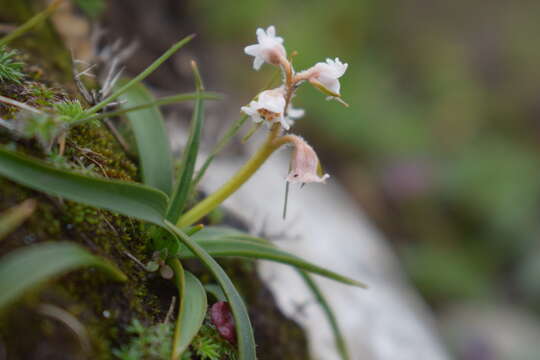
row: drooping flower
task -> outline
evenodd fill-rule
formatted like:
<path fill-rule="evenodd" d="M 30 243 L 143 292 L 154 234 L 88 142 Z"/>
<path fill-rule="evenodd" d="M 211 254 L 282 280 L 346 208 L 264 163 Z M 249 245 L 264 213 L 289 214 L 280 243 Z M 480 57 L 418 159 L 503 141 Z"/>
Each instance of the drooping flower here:
<path fill-rule="evenodd" d="M 265 30 L 259 27 L 256 32 L 258 43 L 256 44 L 247 46 L 244 50 L 246 54 L 255 57 L 253 65 L 255 70 L 259 70 L 264 62 L 275 65 L 280 65 L 284 58 L 286 62 L 286 51 L 283 45 L 283 38 L 276 36 L 275 26 L 270 26 Z"/>
<path fill-rule="evenodd" d="M 288 135 L 286 140 L 293 144 L 294 148 L 291 161 L 291 170 L 286 180 L 292 183 L 308 183 L 315 182 L 324 183 L 330 176 L 327 174 L 321 174 L 320 168 L 321 169 L 319 160 L 314 150 L 305 140 L 298 136 L 294 135 Z"/>
<path fill-rule="evenodd" d="M 348 67 L 348 63 L 343 63 L 337 58 L 333 60 L 329 58 L 324 62 L 319 62 L 309 69 L 306 70 L 299 73 L 297 77 L 307 80 L 324 92 L 332 97 L 340 97 L 340 83 L 338 79 L 343 76 Z"/>

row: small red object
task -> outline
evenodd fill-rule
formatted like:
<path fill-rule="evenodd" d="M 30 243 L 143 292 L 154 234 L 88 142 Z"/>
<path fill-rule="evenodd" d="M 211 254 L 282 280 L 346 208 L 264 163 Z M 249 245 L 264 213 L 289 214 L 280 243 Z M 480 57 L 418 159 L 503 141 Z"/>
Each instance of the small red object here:
<path fill-rule="evenodd" d="M 228 302 L 220 301 L 213 304 L 210 310 L 210 318 L 212 322 L 221 336 L 232 344 L 236 344 L 236 333 L 234 319 Z"/>

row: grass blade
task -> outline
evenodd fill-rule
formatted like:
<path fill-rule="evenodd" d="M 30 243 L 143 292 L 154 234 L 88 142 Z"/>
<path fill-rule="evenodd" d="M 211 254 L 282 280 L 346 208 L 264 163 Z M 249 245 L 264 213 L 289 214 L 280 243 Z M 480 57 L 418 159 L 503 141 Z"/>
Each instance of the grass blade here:
<path fill-rule="evenodd" d="M 127 278 L 118 268 L 107 261 L 90 253 L 83 248 L 73 243 L 63 242 L 52 242 L 39 244 L 21 248 L 10 253 L 0 259 L 0 309 L 14 301 L 30 289 L 37 286 L 50 278 L 84 266 L 95 266 L 107 272 L 113 279 L 126 282 Z"/>
<path fill-rule="evenodd" d="M 326 277 L 345 284 L 366 288 L 366 285 L 362 283 L 313 264 L 277 248 L 272 244 L 264 240 L 245 235 L 236 237 L 227 233 L 222 238 L 214 232 L 210 237 L 205 237 L 207 227 L 193 236 L 193 239 L 207 252 L 214 257 L 244 257 L 269 260 L 293 266 L 300 269 Z M 187 249 L 182 248 L 179 254 L 179 258 L 191 258 L 195 256 Z"/>
<path fill-rule="evenodd" d="M 5 150 L 0 148 L 0 175 L 36 190 L 93 206 L 110 210 L 121 214 L 161 225 L 165 214 L 168 198 L 161 191 L 139 184 L 87 176 L 55 168 L 44 163 L 21 154 Z"/>
<path fill-rule="evenodd" d="M 0 214 L 0 240 L 2 239 L 22 224 L 34 211 L 36 207 L 36 201 L 29 199 L 16 206 L 5 211 Z"/>
<path fill-rule="evenodd" d="M 164 62 L 169 58 L 182 47 L 192 40 L 195 35 L 194 34 L 186 37 L 176 43 L 172 46 L 162 55 L 143 71 L 138 75 L 125 84 L 104 100 L 85 111 L 85 117 L 92 115 L 96 113 L 112 102 L 127 91 L 130 87 L 142 81 L 152 73 Z"/>
<path fill-rule="evenodd" d="M 191 132 L 183 155 L 178 178 L 174 193 L 167 214 L 167 220 L 176 223 L 182 212 L 191 189 L 192 180 L 199 148 L 204 116 L 204 111 L 203 100 L 199 95 L 195 101 L 191 127 Z M 195 76 L 196 90 L 198 95 L 204 90 L 202 82 L 196 63 L 192 62 L 193 71 Z"/>
<path fill-rule="evenodd" d="M 173 169 L 173 164 L 172 155 L 163 117 L 156 105 L 142 110 L 127 112 L 126 116 L 132 128 L 138 151 L 143 182 L 147 185 L 158 189 L 170 196 L 172 191 Z M 138 83 L 127 90 L 119 99 L 126 101 L 122 106 L 136 106 L 154 101 L 154 97 L 143 84 Z M 121 86 L 129 82 L 124 79 L 118 83 Z"/>
<path fill-rule="evenodd" d="M 331 327 L 334 337 L 336 347 L 342 359 L 343 360 L 350 360 L 350 358 L 346 344 L 345 338 L 343 336 L 340 329 L 336 318 L 333 312 L 331 307 L 316 283 L 314 281 L 306 272 L 296 269 L 310 290 L 321 307 Z"/>
<path fill-rule="evenodd" d="M 193 274 L 184 271 L 179 260 L 175 258 L 171 261 L 171 265 L 176 275 L 175 278 L 179 292 L 180 299 L 179 310 L 179 314 L 177 318 L 173 343 L 172 360 L 179 359 L 198 332 L 204 321 L 207 310 L 207 299 L 205 290 L 199 281 Z"/>
<path fill-rule="evenodd" d="M 178 103 L 186 101 L 195 100 L 199 96 L 206 100 L 219 100 L 223 98 L 221 94 L 213 92 L 203 92 L 199 95 L 195 92 L 190 93 L 184 93 L 155 99 L 153 101 L 135 106 L 130 107 L 126 107 L 116 110 L 108 112 L 96 114 L 92 116 L 69 123 L 70 127 L 83 123 L 121 115 L 134 111 L 170 104 Z"/>
<path fill-rule="evenodd" d="M 202 261 L 205 266 L 207 266 L 219 283 L 225 294 L 232 311 L 235 321 L 238 344 L 239 360 L 256 360 L 255 346 L 252 328 L 245 304 L 228 276 L 215 260 L 196 242 L 184 233 L 172 223 L 166 220 L 165 223 L 167 227 L 180 241 L 186 245 L 193 254 Z"/>
<path fill-rule="evenodd" d="M 0 39 L 0 47 L 4 46 L 16 38 L 23 35 L 33 27 L 37 25 L 45 20 L 55 11 L 56 11 L 61 4 L 63 0 L 55 0 L 43 11 L 37 14 L 21 25 L 4 37 Z"/>

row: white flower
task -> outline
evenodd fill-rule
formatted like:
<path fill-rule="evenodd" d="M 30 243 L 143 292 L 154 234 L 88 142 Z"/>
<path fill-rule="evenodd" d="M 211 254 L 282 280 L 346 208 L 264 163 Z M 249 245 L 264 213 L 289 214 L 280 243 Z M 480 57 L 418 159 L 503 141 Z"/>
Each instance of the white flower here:
<path fill-rule="evenodd" d="M 329 58 L 324 62 L 320 62 L 313 66 L 313 67 L 298 74 L 299 77 L 307 80 L 319 88 L 324 92 L 334 97 L 340 97 L 340 84 L 338 79 L 343 76 L 348 67 L 348 63 L 343 63 L 337 58 L 333 60 Z"/>
<path fill-rule="evenodd" d="M 259 70 L 264 62 L 275 65 L 281 64 L 282 59 L 286 59 L 286 51 L 282 44 L 283 42 L 283 38 L 275 36 L 276 32 L 274 26 L 269 26 L 266 31 L 259 27 L 256 32 L 258 44 L 247 46 L 244 50 L 246 54 L 255 57 L 253 65 L 255 70 Z"/>
<path fill-rule="evenodd" d="M 327 174 L 320 174 L 320 169 L 319 160 L 315 152 L 311 146 L 300 137 L 295 135 L 289 135 L 287 140 L 293 144 L 294 148 L 291 161 L 291 170 L 287 178 L 287 181 L 293 183 L 308 183 L 315 182 L 324 183 L 330 176 Z"/>
<path fill-rule="evenodd" d="M 268 126 L 278 121 L 279 121 L 284 129 L 288 130 L 292 124 L 294 119 L 301 117 L 304 113 L 304 110 L 300 109 L 296 109 L 289 105 L 286 117 L 284 113 L 284 109 L 286 104 L 285 95 L 286 90 L 282 87 L 277 88 L 263 91 L 258 95 L 256 100 L 251 101 L 248 106 L 241 107 L 241 111 L 250 116 L 255 123 L 258 123 L 265 120 Z"/>

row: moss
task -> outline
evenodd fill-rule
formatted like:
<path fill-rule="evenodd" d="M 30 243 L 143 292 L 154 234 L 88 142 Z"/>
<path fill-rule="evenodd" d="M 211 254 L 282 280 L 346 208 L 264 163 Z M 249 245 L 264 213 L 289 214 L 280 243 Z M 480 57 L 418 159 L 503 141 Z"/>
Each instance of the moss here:
<path fill-rule="evenodd" d="M 43 241 L 75 241 L 115 263 L 128 275 L 130 282 L 124 285 L 111 284 L 108 279 L 92 269 L 84 269 L 63 277 L 37 296 L 30 295 L 21 301 L 21 306 L 31 309 L 39 302 L 61 299 L 61 303 L 75 316 L 84 318 L 84 323 L 90 336 L 94 351 L 93 358 L 110 358 L 110 348 L 120 343 L 125 336 L 124 328 L 134 316 L 151 323 L 165 311 L 154 294 L 147 291 L 148 274 L 125 254 L 131 254 L 142 261 L 147 261 L 151 251 L 148 247 L 149 239 L 141 223 L 113 213 L 70 201 L 63 201 L 25 188 L 4 179 L 0 179 L 0 209 L 4 210 L 19 203 L 28 198 L 38 199 L 38 207 L 27 223 L 0 243 L 0 256 L 16 248 Z M 130 181 L 137 178 L 137 167 L 125 154 L 105 127 L 90 123 L 74 128 L 69 133 L 61 165 L 80 171 L 94 165 L 90 171 L 99 176 Z M 10 354 L 18 354 L 34 341 L 47 348 L 46 341 L 55 342 L 56 336 L 50 336 L 51 326 L 35 327 L 35 336 L 25 336 L 29 343 L 17 340 L 18 323 L 36 320 L 27 318 L 26 312 L 4 313 L 0 332 L 7 341 L 7 348 Z M 53 103 L 68 98 L 60 87 L 50 87 L 46 82 L 26 81 L 20 85 L 8 84 L 3 87 L 12 98 L 39 108 L 51 107 Z M 13 145 L 21 152 L 40 157 L 47 161 L 52 161 L 33 140 L 13 139 L 6 131 L 0 134 L 0 143 Z M 16 112 L 17 108 L 2 106 L 3 117 Z M 66 338 L 66 345 L 59 348 L 63 351 L 65 347 L 72 348 Z"/>

